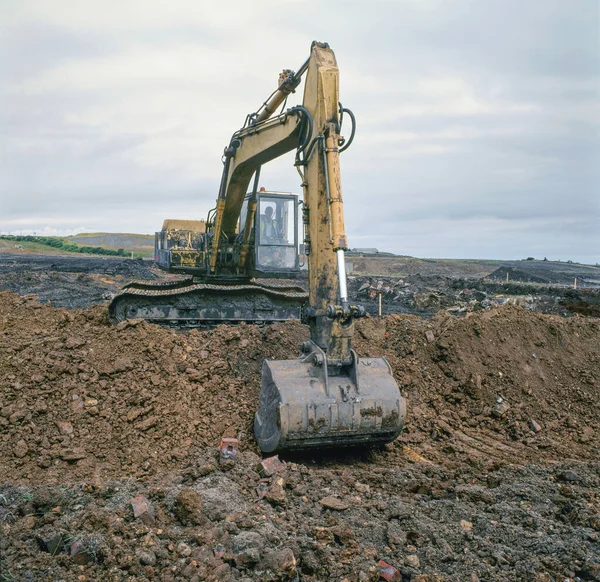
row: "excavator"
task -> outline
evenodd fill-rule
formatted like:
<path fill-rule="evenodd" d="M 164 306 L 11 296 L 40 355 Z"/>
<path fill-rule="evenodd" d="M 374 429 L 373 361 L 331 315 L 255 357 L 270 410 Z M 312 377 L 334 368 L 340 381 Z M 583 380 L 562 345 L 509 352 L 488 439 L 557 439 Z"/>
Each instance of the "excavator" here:
<path fill-rule="evenodd" d="M 234 133 L 223 155 L 223 172 L 215 208 L 209 212 L 206 221 L 166 221 L 155 240 L 156 262 L 172 271 L 192 275 L 186 279 L 157 283 L 135 282 L 122 289 L 108 306 L 112 319 L 143 318 L 157 323 L 186 327 L 227 322 L 268 322 L 299 318 L 309 325 L 310 338 L 300 346 L 301 356 L 292 360 L 264 360 L 258 409 L 254 421 L 254 435 L 262 453 L 382 444 L 393 441 L 403 429 L 407 408 L 386 358 L 359 357 L 352 347 L 355 320 L 366 315 L 365 308 L 349 302 L 345 262 L 348 243 L 345 232 L 339 155 L 353 143 L 356 125 L 354 114 L 339 103 L 339 72 L 335 55 L 327 43 L 313 42 L 311 46 L 310 56 L 297 71 L 283 70 L 277 88 L 256 112 L 248 115 L 242 128 Z M 295 195 L 258 189 L 261 166 L 295 149 L 295 166 L 301 178 L 304 199 L 299 203 Z M 290 280 L 298 273 L 298 209 L 301 205 L 304 251 L 308 259 L 308 292 Z M 286 109 L 287 99 L 299 86 L 305 75 L 303 104 Z M 348 141 L 340 135 L 344 116 L 353 123 Z"/>

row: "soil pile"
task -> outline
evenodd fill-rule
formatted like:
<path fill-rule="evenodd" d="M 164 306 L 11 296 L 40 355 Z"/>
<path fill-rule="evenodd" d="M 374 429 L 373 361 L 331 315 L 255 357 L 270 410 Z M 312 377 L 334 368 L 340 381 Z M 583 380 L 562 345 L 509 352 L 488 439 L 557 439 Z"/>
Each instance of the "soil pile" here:
<path fill-rule="evenodd" d="M 4 388 L 0 397 L 0 470 L 6 470 L 17 479 L 58 480 L 83 477 L 94 471 L 100 475 L 145 475 L 180 464 L 195 448 L 214 447 L 225 432 L 241 439 L 242 448 L 254 448 L 251 427 L 260 387 L 261 360 L 295 358 L 300 343 L 309 336 L 307 328 L 297 322 L 261 328 L 243 325 L 183 333 L 154 326 L 139 320 L 112 326 L 102 306 L 79 311 L 65 311 L 40 304 L 34 299 L 3 292 L 0 296 L 2 314 L 0 382 Z M 559 319 L 507 306 L 459 319 L 445 314 L 427 322 L 412 316 L 389 316 L 383 320 L 367 319 L 357 324 L 356 350 L 363 356 L 386 356 L 410 404 L 409 425 L 403 439 L 426 450 L 437 449 L 433 442 L 451 440 L 456 444 L 443 447 L 444 452 L 466 453 L 472 458 L 493 456 L 516 462 L 546 458 L 598 458 L 599 440 L 597 403 L 600 398 L 600 327 L 596 319 Z"/>
<path fill-rule="evenodd" d="M 419 445 L 422 451 L 439 454 L 438 441 L 447 442 L 440 448 L 445 456 L 467 454 L 470 462 L 501 459 L 516 463 L 546 459 L 600 459 L 600 450 L 598 401 L 600 397 L 600 326 L 598 320 L 578 317 L 567 319 L 539 314 L 510 304 L 461 318 L 440 314 L 428 322 L 411 316 L 392 315 L 385 318 L 385 332 L 374 319 L 359 327 L 357 351 L 365 355 L 384 354 L 390 362 L 398 380 L 408 396 L 410 410 L 409 425 L 403 440 Z"/>
<path fill-rule="evenodd" d="M 104 306 L 80 311 L 67 311 L 40 304 L 34 299 L 1 292 L 0 383 L 4 388 L 0 396 L 0 470 L 6 469 L 13 478 L 57 482 L 66 479 L 78 479 L 95 472 L 99 475 L 144 475 L 181 464 L 192 448 L 217 445 L 223 433 L 229 431 L 240 437 L 243 446 L 252 446 L 249 431 L 260 388 L 260 367 L 264 358 L 283 359 L 295 356 L 307 330 L 299 324 L 261 328 L 242 325 L 235 327 L 222 326 L 214 330 L 184 334 L 147 324 L 140 320 L 124 323 L 116 327 L 109 323 Z"/>
<path fill-rule="evenodd" d="M 261 328 L 243 325 L 182 333 L 135 321 L 111 326 L 103 306 L 67 312 L 6 292 L 0 296 L 0 469 L 7 483 L 0 485 L 0 573 L 5 579 L 124 580 L 322 580 L 377 581 L 381 573 L 380 559 L 399 570 L 398 579 L 420 581 L 506 580 L 599 579 L 600 460 L 600 326 L 597 319 L 552 317 L 508 305 L 459 318 L 445 314 L 426 321 L 401 315 L 358 321 L 354 347 L 361 356 L 387 356 L 408 402 L 408 427 L 398 441 L 379 450 L 293 457 L 272 473 L 255 470 L 260 460 L 250 430 L 257 403 L 262 359 L 294 357 L 309 330 L 298 322 Z M 223 433 L 240 439 L 240 452 L 233 462 L 219 463 L 217 445 Z"/>

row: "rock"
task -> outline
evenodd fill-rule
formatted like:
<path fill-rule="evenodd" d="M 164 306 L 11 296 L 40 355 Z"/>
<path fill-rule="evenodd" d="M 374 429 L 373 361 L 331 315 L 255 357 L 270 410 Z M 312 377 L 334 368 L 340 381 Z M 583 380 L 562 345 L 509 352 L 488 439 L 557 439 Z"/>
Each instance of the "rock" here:
<path fill-rule="evenodd" d="M 354 483 L 354 487 L 358 492 L 363 493 L 369 493 L 370 491 L 370 487 L 368 484 L 364 484 L 359 482 Z"/>
<path fill-rule="evenodd" d="M 242 552 L 250 548 L 254 548 L 260 551 L 264 548 L 264 541 L 262 536 L 256 532 L 249 531 L 247 532 L 242 532 L 232 538 L 232 551 L 237 554 Z"/>
<path fill-rule="evenodd" d="M 137 429 L 144 432 L 155 426 L 158 423 L 159 419 L 157 416 L 152 416 L 145 420 L 135 423 L 134 426 Z"/>
<path fill-rule="evenodd" d="M 536 433 L 540 432 L 542 429 L 542 428 L 535 420 L 531 419 L 529 422 L 529 426 L 532 431 Z"/>
<path fill-rule="evenodd" d="M 465 520 L 461 520 L 460 523 L 461 528 L 466 532 L 468 532 L 472 531 L 473 527 L 473 523 Z"/>
<path fill-rule="evenodd" d="M 175 513 L 178 519 L 185 525 L 191 524 L 194 525 L 203 525 L 207 521 L 203 511 L 203 502 L 201 496 L 194 490 L 188 487 L 183 487 L 177 496 L 175 507 Z"/>
<path fill-rule="evenodd" d="M 579 479 L 579 478 L 576 473 L 572 472 L 574 471 L 567 471 L 563 472 L 560 476 L 561 479 L 567 482 L 576 483 Z"/>
<path fill-rule="evenodd" d="M 16 444 L 13 451 L 16 458 L 22 458 L 26 456 L 29 451 L 29 449 L 27 443 L 22 439 L 20 439 Z"/>
<path fill-rule="evenodd" d="M 84 401 L 76 394 L 74 394 L 72 398 L 71 407 L 72 411 L 76 413 L 80 413 L 84 411 Z"/>
<path fill-rule="evenodd" d="M 219 449 L 220 462 L 223 463 L 227 461 L 234 461 L 238 455 L 239 443 L 238 439 L 235 438 L 223 437 L 220 442 Z"/>
<path fill-rule="evenodd" d="M 271 485 L 267 489 L 265 493 L 265 498 L 274 505 L 278 505 L 284 503 L 286 498 L 284 489 L 285 483 L 284 479 L 281 477 L 274 477 L 271 481 Z"/>
<path fill-rule="evenodd" d="M 74 462 L 78 461 L 87 457 L 87 453 L 78 447 L 73 449 L 65 449 L 59 453 L 60 458 L 68 462 Z"/>
<path fill-rule="evenodd" d="M 382 560 L 378 562 L 380 573 L 380 577 L 387 582 L 400 582 L 402 578 L 399 571 L 395 568 L 389 564 Z"/>
<path fill-rule="evenodd" d="M 435 337 L 433 331 L 429 330 L 428 329 L 425 333 L 425 336 L 428 343 L 432 343 L 435 341 Z"/>
<path fill-rule="evenodd" d="M 135 520 L 138 519 L 147 526 L 152 526 L 155 522 L 155 512 L 149 500 L 143 496 L 137 496 L 131 500 L 131 504 Z"/>
<path fill-rule="evenodd" d="M 286 468 L 286 463 L 279 460 L 278 456 L 274 456 L 262 460 L 257 466 L 256 469 L 259 474 L 262 478 L 270 477 L 277 473 L 284 471 Z"/>
<path fill-rule="evenodd" d="M 192 551 L 190 547 L 186 544 L 184 542 L 180 542 L 177 546 L 177 551 L 179 555 L 183 557 L 187 557 L 191 555 Z"/>
<path fill-rule="evenodd" d="M 74 562 L 79 565 L 85 565 L 90 563 L 95 560 L 95 556 L 88 546 L 85 540 L 76 540 L 71 546 L 71 557 Z"/>
<path fill-rule="evenodd" d="M 420 566 L 420 560 L 418 556 L 414 554 L 413 554 L 406 556 L 405 561 L 407 566 L 414 568 L 419 568 Z"/>
<path fill-rule="evenodd" d="M 329 496 L 324 498 L 319 503 L 325 508 L 338 511 L 342 511 L 348 509 L 350 505 L 346 502 L 340 499 L 333 496 Z"/>
<path fill-rule="evenodd" d="M 60 433 L 63 434 L 68 435 L 73 433 L 73 427 L 71 423 L 66 421 L 58 421 L 57 420 L 56 425 Z"/>
<path fill-rule="evenodd" d="M 63 534 L 55 532 L 51 532 L 42 536 L 37 536 L 36 539 L 39 545 L 41 550 L 49 553 L 52 555 L 56 555 L 62 550 L 64 546 Z"/>
<path fill-rule="evenodd" d="M 138 552 L 138 558 L 141 565 L 148 566 L 155 566 L 157 559 L 156 555 L 153 551 L 149 550 L 143 550 Z"/>
<path fill-rule="evenodd" d="M 255 532 L 242 532 L 232 539 L 232 550 L 235 556 L 234 558 L 235 562 L 238 567 L 244 566 L 253 565 L 259 562 L 261 557 L 261 552 L 264 547 L 264 542 L 262 536 Z"/>
<path fill-rule="evenodd" d="M 237 568 L 243 568 L 252 567 L 260 561 L 260 552 L 255 548 L 249 548 L 234 556 L 234 561 Z"/>
<path fill-rule="evenodd" d="M 282 548 L 284 549 L 271 551 L 267 552 L 261 563 L 257 566 L 257 570 L 261 571 L 269 571 L 273 573 L 277 580 L 288 581 L 296 580 L 297 574 L 297 562 L 293 552 L 290 548 Z"/>
<path fill-rule="evenodd" d="M 509 404 L 500 396 L 496 400 L 495 405 L 491 412 L 492 416 L 497 418 L 501 418 L 507 413 L 510 408 Z"/>

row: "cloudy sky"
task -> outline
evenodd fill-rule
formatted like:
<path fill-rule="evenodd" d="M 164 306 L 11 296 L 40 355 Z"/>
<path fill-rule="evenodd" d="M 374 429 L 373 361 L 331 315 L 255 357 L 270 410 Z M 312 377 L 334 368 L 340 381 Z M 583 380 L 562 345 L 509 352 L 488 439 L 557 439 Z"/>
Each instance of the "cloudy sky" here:
<path fill-rule="evenodd" d="M 0 0 L 0 232 L 66 234 L 83 231 L 155 232 L 166 218 L 203 218 L 214 203 L 222 169 L 221 154 L 231 135 L 274 89 L 281 68 L 297 69 L 308 56 L 312 39 L 328 42 L 335 51 L 340 69 L 341 101 L 357 115 L 358 131 L 353 146 L 341 156 L 347 232 L 352 247 L 367 247 L 424 257 L 520 259 L 527 256 L 600 263 L 600 0 L 397 0 L 319 1 L 251 0 L 219 2 L 195 0 Z M 299 178 L 288 155 L 262 169 L 262 183 L 267 189 L 300 192 Z"/>

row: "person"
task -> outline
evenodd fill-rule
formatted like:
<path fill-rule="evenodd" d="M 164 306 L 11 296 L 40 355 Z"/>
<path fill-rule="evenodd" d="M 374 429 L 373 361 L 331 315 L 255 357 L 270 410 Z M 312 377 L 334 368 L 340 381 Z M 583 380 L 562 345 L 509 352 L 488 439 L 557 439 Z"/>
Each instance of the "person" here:
<path fill-rule="evenodd" d="M 276 219 L 273 218 L 273 207 L 267 206 L 263 215 L 261 215 L 261 222 L 260 226 L 261 232 L 261 244 L 271 244 L 281 238 L 280 230 Z"/>

